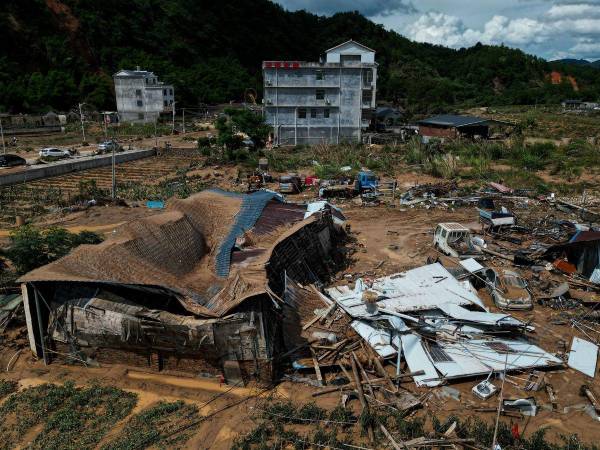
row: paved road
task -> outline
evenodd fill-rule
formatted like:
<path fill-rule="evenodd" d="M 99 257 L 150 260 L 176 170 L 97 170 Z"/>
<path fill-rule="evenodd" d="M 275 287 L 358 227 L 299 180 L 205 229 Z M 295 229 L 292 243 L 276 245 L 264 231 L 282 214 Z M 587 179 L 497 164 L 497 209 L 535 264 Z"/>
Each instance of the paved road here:
<path fill-rule="evenodd" d="M 109 154 L 95 155 L 85 154 L 63 159 L 58 161 L 40 164 L 35 164 L 7 169 L 0 169 L 0 185 L 7 185 L 21 183 L 26 180 L 31 181 L 37 179 L 79 171 L 87 170 L 98 167 L 110 165 L 110 152 Z M 117 164 L 130 160 L 139 159 L 149 156 L 148 154 L 135 156 L 136 153 L 148 153 L 152 150 L 144 149 L 134 149 L 117 153 Z M 101 158 L 103 161 L 92 162 Z M 62 164 L 67 167 L 61 168 Z"/>

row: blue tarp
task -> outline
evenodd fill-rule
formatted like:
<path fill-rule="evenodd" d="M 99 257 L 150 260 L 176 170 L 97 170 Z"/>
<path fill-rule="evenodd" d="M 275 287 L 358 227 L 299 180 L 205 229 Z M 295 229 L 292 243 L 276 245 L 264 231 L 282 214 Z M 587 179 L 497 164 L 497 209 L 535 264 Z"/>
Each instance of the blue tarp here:
<path fill-rule="evenodd" d="M 235 194 L 231 196 L 243 196 L 242 204 L 229 233 L 225 239 L 221 242 L 216 258 L 215 269 L 217 276 L 223 277 L 227 277 L 230 269 L 231 255 L 236 239 L 244 234 L 244 232 L 252 228 L 260 217 L 264 209 L 268 202 L 275 198 L 276 199 L 282 201 L 282 197 L 278 193 L 267 191 L 259 191 L 245 195 L 241 194 Z M 224 193 L 226 191 L 218 191 Z"/>

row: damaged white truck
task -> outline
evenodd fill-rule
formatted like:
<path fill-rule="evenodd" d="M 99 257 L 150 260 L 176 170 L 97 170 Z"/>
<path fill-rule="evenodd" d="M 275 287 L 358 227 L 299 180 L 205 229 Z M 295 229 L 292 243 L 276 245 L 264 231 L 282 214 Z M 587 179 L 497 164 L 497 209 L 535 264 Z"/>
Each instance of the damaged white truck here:
<path fill-rule="evenodd" d="M 439 223 L 435 229 L 433 242 L 436 249 L 449 256 L 464 258 L 470 258 L 481 254 L 481 247 L 486 246 L 482 238 L 472 236 L 470 230 L 466 227 L 458 223 L 447 222 L 449 223 Z"/>

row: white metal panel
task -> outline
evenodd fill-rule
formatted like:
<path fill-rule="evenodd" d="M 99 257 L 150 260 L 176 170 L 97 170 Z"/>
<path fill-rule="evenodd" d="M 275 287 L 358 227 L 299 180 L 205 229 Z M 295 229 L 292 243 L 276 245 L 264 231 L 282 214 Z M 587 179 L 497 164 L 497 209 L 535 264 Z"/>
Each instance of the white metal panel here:
<path fill-rule="evenodd" d="M 574 337 L 572 342 L 571 349 L 569 353 L 568 366 L 583 373 L 590 377 L 594 377 L 595 375 L 598 355 L 598 346 L 586 340 Z"/>
<path fill-rule="evenodd" d="M 413 379 L 418 386 L 423 386 L 432 387 L 439 386 L 442 382 L 436 369 L 429 356 L 423 347 L 420 336 L 413 334 L 405 334 L 407 335 L 398 336 L 393 339 L 395 343 L 401 342 L 402 350 L 405 359 L 411 372 L 424 371 L 424 375 L 413 376 Z"/>
<path fill-rule="evenodd" d="M 396 349 L 391 344 L 391 335 L 387 330 L 379 329 L 374 327 L 368 323 L 361 321 L 352 321 L 351 326 L 381 357 L 386 358 L 393 356 L 397 353 Z"/>
<path fill-rule="evenodd" d="M 473 273 L 481 270 L 485 268 L 480 264 L 473 258 L 469 258 L 464 260 L 459 261 L 459 264 L 466 270 L 471 273 Z"/>
<path fill-rule="evenodd" d="M 377 302 L 378 308 L 396 312 L 412 312 L 436 309 L 440 304 L 447 303 L 458 305 L 470 305 L 474 304 L 485 310 L 482 300 L 474 293 L 466 289 L 439 263 L 435 263 L 375 280 L 370 290 L 377 292 L 381 298 Z M 345 288 L 332 288 L 328 290 L 329 295 L 345 310 L 353 317 L 373 317 L 366 310 L 366 306 L 362 299 L 362 290 L 367 288 L 359 280 L 354 291 Z"/>
<path fill-rule="evenodd" d="M 539 347 L 523 340 L 524 341 L 505 339 L 494 339 L 493 341 L 480 339 L 474 339 L 453 343 L 443 343 L 442 348 L 453 358 L 459 355 L 469 355 L 477 361 L 487 367 L 487 371 L 478 373 L 473 373 L 471 375 L 484 374 L 492 370 L 498 372 L 502 372 L 505 368 L 509 371 L 529 368 L 561 365 L 562 361 Z M 509 353 L 504 352 L 501 346 L 508 346 Z"/>
<path fill-rule="evenodd" d="M 484 312 L 476 312 L 468 310 L 455 304 L 447 303 L 438 306 L 443 312 L 454 319 L 486 325 L 511 326 L 524 326 L 524 323 L 507 314 L 503 314 Z"/>

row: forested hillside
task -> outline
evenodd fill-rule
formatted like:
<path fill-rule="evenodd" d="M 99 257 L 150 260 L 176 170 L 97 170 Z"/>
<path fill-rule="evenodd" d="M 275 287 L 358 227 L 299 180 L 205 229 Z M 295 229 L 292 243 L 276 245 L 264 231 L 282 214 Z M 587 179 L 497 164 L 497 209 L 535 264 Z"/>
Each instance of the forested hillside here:
<path fill-rule="evenodd" d="M 567 97 L 593 99 L 600 97 L 600 71 L 591 67 L 553 63 L 504 47 L 478 45 L 468 49 L 453 50 L 439 46 L 415 43 L 395 33 L 387 31 L 357 13 L 342 13 L 326 18 L 303 12 L 288 12 L 267 0 L 118 0 L 3 0 L 0 18 L 0 109 L 13 112 L 44 111 L 48 109 L 69 110 L 81 100 L 100 108 L 115 109 L 111 76 L 118 69 L 139 66 L 157 73 L 161 79 L 174 83 L 179 106 L 185 106 L 241 100 L 246 87 L 261 90 L 261 61 L 267 59 L 316 60 L 324 50 L 342 41 L 353 38 L 377 50 L 377 59 L 380 64 L 379 98 L 397 102 L 415 111 L 432 112 L 450 109 L 454 106 L 549 103 Z M 576 77 L 580 92 L 573 92 L 569 82 L 552 86 L 545 76 L 554 69 Z"/>

